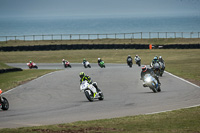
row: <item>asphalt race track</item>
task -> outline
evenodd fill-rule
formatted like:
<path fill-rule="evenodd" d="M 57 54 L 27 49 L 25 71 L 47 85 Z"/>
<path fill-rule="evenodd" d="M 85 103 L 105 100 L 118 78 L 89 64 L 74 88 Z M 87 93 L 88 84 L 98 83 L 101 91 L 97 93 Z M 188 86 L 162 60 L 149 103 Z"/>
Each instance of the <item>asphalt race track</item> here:
<path fill-rule="evenodd" d="M 92 68 L 85 69 L 81 64 L 72 64 L 72 68 L 68 68 L 64 69 L 63 64 L 54 64 L 37 64 L 40 69 L 62 69 L 61 71 L 57 71 L 46 75 L 17 87 L 5 93 L 4 95 L 8 100 L 10 104 L 10 107 L 8 111 L 0 111 L 0 128 L 9 128 L 53 124 L 66 123 L 80 121 L 100 119 L 127 116 L 172 110 L 188 107 L 200 104 L 200 87 L 192 85 L 173 76 L 165 72 L 161 78 L 160 76 L 161 88 L 161 93 L 153 93 L 148 87 L 144 88 L 140 79 L 141 68 L 135 65 L 131 68 L 124 64 L 105 64 L 107 68 L 101 68 L 96 65 L 98 64 L 91 64 Z M 80 92 L 79 87 L 79 73 L 83 71 L 91 76 L 92 80 L 97 82 L 99 87 L 104 94 L 105 99 L 102 101 L 89 102 L 83 93 Z M 27 69 L 26 64 L 17 63 L 19 64 L 9 64 L 9 65 Z"/>

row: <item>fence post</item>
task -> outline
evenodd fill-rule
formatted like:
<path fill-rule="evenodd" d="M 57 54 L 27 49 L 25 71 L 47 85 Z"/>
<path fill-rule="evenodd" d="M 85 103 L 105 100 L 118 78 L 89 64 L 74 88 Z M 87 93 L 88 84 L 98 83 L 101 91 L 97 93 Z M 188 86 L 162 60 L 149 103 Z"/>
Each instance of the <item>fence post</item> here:
<path fill-rule="evenodd" d="M 167 38 L 167 31 L 166 33 L 166 40 Z"/>
<path fill-rule="evenodd" d="M 6 44 L 7 42 L 7 35 L 6 37 Z"/>
<path fill-rule="evenodd" d="M 158 33 L 158 40 L 159 38 L 159 31 Z"/>
<path fill-rule="evenodd" d="M 183 39 L 183 32 L 181 34 Z"/>
<path fill-rule="evenodd" d="M 142 31 L 141 33 L 141 40 L 142 38 Z"/>
<path fill-rule="evenodd" d="M 24 43 L 25 41 L 25 34 L 24 36 Z"/>
<path fill-rule="evenodd" d="M 149 32 L 149 39 L 151 39 L 151 32 Z"/>
<path fill-rule="evenodd" d="M 198 32 L 198 37 L 199 39 L 199 34 L 200 32 Z"/>

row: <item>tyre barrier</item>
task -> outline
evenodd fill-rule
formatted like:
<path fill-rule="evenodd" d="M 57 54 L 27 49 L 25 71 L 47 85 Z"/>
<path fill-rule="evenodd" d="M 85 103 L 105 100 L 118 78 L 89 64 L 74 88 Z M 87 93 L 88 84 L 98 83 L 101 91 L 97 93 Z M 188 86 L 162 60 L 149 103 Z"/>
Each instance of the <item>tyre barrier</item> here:
<path fill-rule="evenodd" d="M 0 47 L 0 51 L 40 51 L 57 50 L 72 50 L 89 49 L 149 49 L 149 45 L 147 44 L 74 44 L 70 45 L 64 44 L 60 44 L 56 45 L 43 45 L 25 46 L 7 46 Z M 160 48 L 165 49 L 200 49 L 200 44 L 171 44 L 167 45 L 154 45 L 153 48 L 156 49 Z"/>
<path fill-rule="evenodd" d="M 16 71 L 23 71 L 23 69 L 19 68 L 9 68 L 7 69 L 0 69 L 0 73 L 15 72 Z"/>

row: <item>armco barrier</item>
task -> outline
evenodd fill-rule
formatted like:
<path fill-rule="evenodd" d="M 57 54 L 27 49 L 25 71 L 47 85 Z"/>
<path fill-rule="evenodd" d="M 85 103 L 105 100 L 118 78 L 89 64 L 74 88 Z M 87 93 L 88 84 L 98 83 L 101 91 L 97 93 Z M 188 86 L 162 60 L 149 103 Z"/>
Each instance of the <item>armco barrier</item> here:
<path fill-rule="evenodd" d="M 70 50 L 87 49 L 149 49 L 149 45 L 145 44 L 75 44 L 69 45 L 63 44 L 60 44 L 56 45 L 45 45 L 27 46 L 16 46 L 0 47 L 0 51 L 38 51 L 59 50 Z M 155 50 L 157 48 L 170 49 L 200 49 L 200 44 L 170 44 L 168 45 L 157 45 L 153 46 Z"/>

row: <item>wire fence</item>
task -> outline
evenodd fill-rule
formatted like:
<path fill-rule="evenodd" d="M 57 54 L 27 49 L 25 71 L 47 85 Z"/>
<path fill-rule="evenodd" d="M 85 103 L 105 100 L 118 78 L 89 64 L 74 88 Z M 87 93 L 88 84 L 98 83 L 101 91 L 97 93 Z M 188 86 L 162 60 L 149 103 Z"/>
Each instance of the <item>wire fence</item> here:
<path fill-rule="evenodd" d="M 200 38 L 200 32 L 137 32 L 133 33 L 119 33 L 101 34 L 56 34 L 38 35 L 31 35 L 13 36 L 0 36 L 0 41 L 4 41 L 6 42 L 11 40 L 18 41 L 18 40 L 23 41 L 31 41 L 50 40 L 61 40 L 59 41 L 66 40 L 83 40 L 102 39 L 149 39 L 158 38 L 156 39 L 164 38 L 168 39 L 169 38 Z"/>

